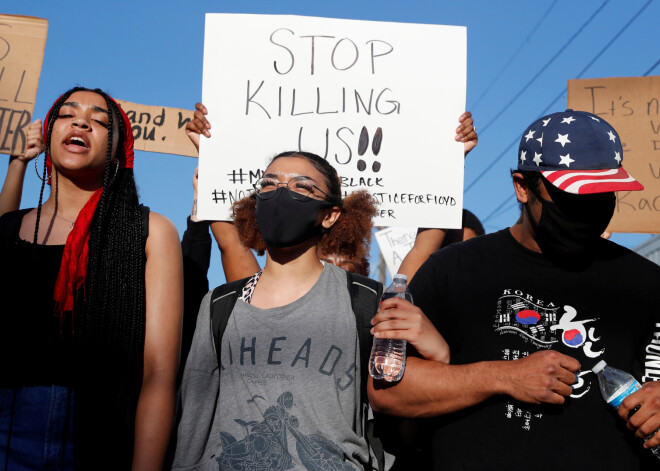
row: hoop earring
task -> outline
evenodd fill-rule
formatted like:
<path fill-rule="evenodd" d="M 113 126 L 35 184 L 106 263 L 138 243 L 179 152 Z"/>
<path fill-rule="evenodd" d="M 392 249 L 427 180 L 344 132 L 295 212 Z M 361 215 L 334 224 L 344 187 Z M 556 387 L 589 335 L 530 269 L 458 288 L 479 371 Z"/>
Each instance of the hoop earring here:
<path fill-rule="evenodd" d="M 35 171 L 37 175 L 37 176 L 42 182 L 47 180 L 45 173 L 46 173 L 46 170 L 44 168 L 44 174 L 43 176 L 39 174 L 38 165 L 38 157 L 44 152 L 40 152 L 34 159 L 35 165 Z"/>

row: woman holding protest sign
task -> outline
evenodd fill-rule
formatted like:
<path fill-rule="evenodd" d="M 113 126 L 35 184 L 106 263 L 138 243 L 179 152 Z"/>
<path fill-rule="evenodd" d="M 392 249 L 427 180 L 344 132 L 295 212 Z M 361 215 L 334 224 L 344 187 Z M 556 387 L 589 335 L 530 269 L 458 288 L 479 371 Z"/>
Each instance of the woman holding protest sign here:
<path fill-rule="evenodd" d="M 165 218 L 139 205 L 133 173 L 133 141 L 129 120 L 115 101 L 99 89 L 74 88 L 57 99 L 44 121 L 46 157 L 42 178 L 52 186 L 49 197 L 42 204 L 43 184 L 38 208 L 6 213 L 0 220 L 1 293 L 5 302 L 0 320 L 0 397 L 3 402 L 0 417 L 0 458 L 7 469 L 160 469 L 173 419 L 176 373 L 181 329 L 182 275 L 179 242 L 175 227 Z"/>

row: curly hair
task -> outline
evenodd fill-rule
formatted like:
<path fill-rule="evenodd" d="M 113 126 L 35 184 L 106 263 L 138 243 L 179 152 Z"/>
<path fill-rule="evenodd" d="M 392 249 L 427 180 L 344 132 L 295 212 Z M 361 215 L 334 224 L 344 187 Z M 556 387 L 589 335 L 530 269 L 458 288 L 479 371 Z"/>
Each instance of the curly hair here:
<path fill-rule="evenodd" d="M 73 343 L 76 353 L 76 409 L 74 430 L 76 443 L 76 464 L 83 469 L 115 468 L 122 469 L 129 467 L 132 459 L 135 416 L 142 379 L 146 318 L 145 309 L 145 251 L 146 235 L 132 168 L 116 168 L 112 162 L 113 139 L 118 139 L 117 154 L 121 151 L 126 130 L 116 102 L 101 90 L 75 87 L 62 95 L 52 107 L 47 125 L 46 146 L 49 150 L 54 121 L 58 119 L 60 109 L 68 97 L 79 91 L 93 92 L 103 97 L 109 110 L 108 140 L 101 196 L 92 221 L 85 286 L 78 294 L 73 321 Z M 43 191 L 42 183 L 35 230 L 35 244 L 41 211 Z M 118 137 L 113 128 L 113 122 L 117 123 Z"/>
<path fill-rule="evenodd" d="M 329 229 L 323 233 L 319 246 L 320 251 L 327 254 L 338 254 L 353 259 L 363 259 L 368 269 L 368 263 L 366 259 L 369 252 L 373 225 L 371 220 L 377 213 L 377 202 L 370 193 L 365 190 L 355 191 L 342 200 L 340 180 L 335 169 L 324 159 L 314 154 L 303 152 L 292 152 L 280 153 L 272 159 L 271 163 L 279 158 L 288 157 L 300 157 L 305 158 L 323 174 L 328 185 L 331 201 L 339 206 L 342 212 L 336 223 Z M 234 203 L 232 207 L 232 214 L 239 237 L 243 245 L 256 251 L 259 255 L 263 255 L 266 249 L 266 245 L 260 233 L 255 215 L 256 201 L 256 195 L 253 194 Z"/>

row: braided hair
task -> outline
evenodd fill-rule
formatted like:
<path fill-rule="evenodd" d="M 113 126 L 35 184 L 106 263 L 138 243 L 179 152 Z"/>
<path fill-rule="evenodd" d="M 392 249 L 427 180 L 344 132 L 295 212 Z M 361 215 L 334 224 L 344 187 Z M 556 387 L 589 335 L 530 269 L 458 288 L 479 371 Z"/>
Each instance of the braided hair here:
<path fill-rule="evenodd" d="M 89 256 L 84 287 L 76 298 L 73 320 L 73 342 L 76 360 L 75 392 L 76 396 L 75 433 L 77 467 L 88 469 L 113 468 L 129 468 L 132 458 L 136 408 L 142 380 L 146 317 L 145 312 L 145 253 L 146 233 L 132 168 L 115 168 L 112 152 L 113 140 L 118 139 L 117 153 L 122 152 L 122 144 L 126 130 L 117 103 L 101 90 L 77 87 L 68 91 L 57 100 L 51 111 L 47 125 L 46 150 L 49 151 L 53 125 L 63 104 L 70 95 L 79 91 L 93 92 L 103 96 L 109 111 L 108 139 L 102 192 L 92 220 L 89 244 Z M 42 202 L 40 198 L 35 231 L 35 243 Z M 114 136 L 114 123 L 117 123 L 118 136 Z"/>

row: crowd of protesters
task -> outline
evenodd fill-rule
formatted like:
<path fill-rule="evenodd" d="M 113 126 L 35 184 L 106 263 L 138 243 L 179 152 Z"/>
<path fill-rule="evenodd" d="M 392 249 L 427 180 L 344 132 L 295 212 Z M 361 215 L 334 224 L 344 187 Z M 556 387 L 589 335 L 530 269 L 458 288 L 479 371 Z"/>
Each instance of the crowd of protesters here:
<path fill-rule="evenodd" d="M 233 222 L 198 220 L 195 202 L 181 243 L 172 222 L 139 203 L 133 175 L 133 137 L 127 116 L 113 99 L 99 89 L 73 88 L 57 98 L 44 120 L 31 124 L 25 154 L 12 157 L 0 197 L 0 287 L 4 301 L 0 323 L 0 469 L 266 470 L 503 469 L 556 469 L 568 463 L 580 469 L 643 469 L 654 464 L 650 449 L 660 444 L 660 384 L 653 381 L 653 347 L 660 335 L 660 267 L 602 237 L 615 209 L 615 192 L 643 189 L 621 166 L 623 152 L 617 132 L 599 116 L 570 110 L 545 116 L 524 129 L 511 178 L 521 215 L 511 227 L 488 235 L 472 212 L 463 210 L 463 230 L 422 228 L 399 271 L 408 276 L 415 305 L 397 297 L 380 302 L 383 285 L 369 278 L 368 255 L 377 203 L 366 190 L 342 197 L 341 178 L 325 158 L 301 150 L 275 154 L 249 196 L 233 204 Z M 374 381 L 367 373 L 366 362 L 373 337 L 408 340 L 409 358 L 403 378 L 397 383 Z M 616 412 L 606 410 L 592 367 L 603 359 L 646 380 L 640 390 L 628 395 Z M 26 166 L 44 151 L 38 207 L 19 209 Z M 220 249 L 227 284 L 209 291 L 211 240 L 210 229 Z M 198 104 L 186 130 L 195 147 L 211 128 L 204 105 Z M 478 143 L 472 115 L 460 115 L 456 136 L 468 153 Z M 261 269 L 254 254 L 266 255 Z"/>

